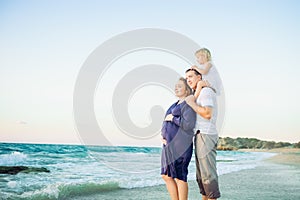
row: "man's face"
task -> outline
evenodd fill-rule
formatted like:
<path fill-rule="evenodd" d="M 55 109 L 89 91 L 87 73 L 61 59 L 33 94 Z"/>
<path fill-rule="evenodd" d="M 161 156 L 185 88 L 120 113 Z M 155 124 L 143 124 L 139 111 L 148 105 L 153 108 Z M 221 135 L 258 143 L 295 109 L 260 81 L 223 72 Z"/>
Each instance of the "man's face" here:
<path fill-rule="evenodd" d="M 200 75 L 196 75 L 194 71 L 192 69 L 190 72 L 189 70 L 186 74 L 186 79 L 189 86 L 191 88 L 194 90 L 196 89 L 197 85 L 197 83 L 201 80 L 201 76 Z"/>

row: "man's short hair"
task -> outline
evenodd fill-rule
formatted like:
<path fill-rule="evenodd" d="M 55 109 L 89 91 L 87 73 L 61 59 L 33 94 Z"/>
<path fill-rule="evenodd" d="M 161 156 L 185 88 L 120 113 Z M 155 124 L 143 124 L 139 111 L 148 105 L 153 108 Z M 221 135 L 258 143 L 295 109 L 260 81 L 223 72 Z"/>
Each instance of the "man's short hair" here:
<path fill-rule="evenodd" d="M 202 78 L 202 74 L 198 71 L 196 69 L 190 68 L 188 69 L 187 69 L 185 73 L 186 73 L 190 71 L 195 71 L 193 72 L 197 75 L 200 75 Z"/>

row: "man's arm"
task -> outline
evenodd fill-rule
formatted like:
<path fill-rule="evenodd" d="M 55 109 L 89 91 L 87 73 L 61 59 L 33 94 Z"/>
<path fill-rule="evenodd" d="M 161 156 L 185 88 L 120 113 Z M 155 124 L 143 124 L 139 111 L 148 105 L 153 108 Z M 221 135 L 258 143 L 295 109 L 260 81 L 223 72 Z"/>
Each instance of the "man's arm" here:
<path fill-rule="evenodd" d="M 204 107 L 197 105 L 195 101 L 195 97 L 192 95 L 191 95 L 187 97 L 186 98 L 185 100 L 189 106 L 198 114 L 204 118 L 209 120 L 212 116 L 213 108 L 211 107 Z"/>

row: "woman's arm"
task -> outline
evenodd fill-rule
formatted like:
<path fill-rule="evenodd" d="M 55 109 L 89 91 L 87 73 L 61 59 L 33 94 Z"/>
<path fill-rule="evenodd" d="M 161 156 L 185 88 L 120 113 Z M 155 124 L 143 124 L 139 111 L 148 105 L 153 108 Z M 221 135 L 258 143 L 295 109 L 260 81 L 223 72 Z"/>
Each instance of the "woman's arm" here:
<path fill-rule="evenodd" d="M 195 126 L 196 118 L 196 114 L 189 105 L 186 104 L 183 108 L 182 110 L 181 127 L 183 129 L 187 131 L 188 130 L 192 130 Z"/>
<path fill-rule="evenodd" d="M 196 119 L 196 115 L 192 108 L 187 105 L 186 105 L 181 109 L 181 113 L 183 113 L 179 116 L 174 116 L 171 114 L 166 117 L 167 120 L 170 121 L 171 121 L 178 126 L 185 130 L 190 130 L 194 128 Z"/>

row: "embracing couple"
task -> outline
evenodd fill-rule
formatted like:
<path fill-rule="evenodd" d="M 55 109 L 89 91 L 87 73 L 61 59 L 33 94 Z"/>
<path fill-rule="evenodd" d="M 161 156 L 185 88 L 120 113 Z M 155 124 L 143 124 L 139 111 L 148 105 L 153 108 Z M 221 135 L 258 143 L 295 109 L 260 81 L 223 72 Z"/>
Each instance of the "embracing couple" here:
<path fill-rule="evenodd" d="M 187 182 L 188 168 L 192 155 L 193 149 L 193 139 L 194 137 L 195 150 L 196 178 L 203 200 L 212 200 L 220 197 L 216 164 L 216 149 L 218 138 L 218 133 L 216 128 L 217 112 L 217 95 L 216 88 L 212 86 L 212 81 L 205 81 L 202 77 L 201 70 L 193 67 L 185 71 L 186 78 L 180 78 L 175 86 L 175 94 L 179 99 L 167 110 L 162 129 L 162 138 L 163 146 L 161 164 L 161 175 L 166 184 L 169 193 L 172 200 L 188 200 L 188 184 Z M 196 55 L 203 53 L 205 58 L 200 58 L 199 63 L 209 59 L 205 55 L 207 48 L 202 51 L 196 52 Z"/>

